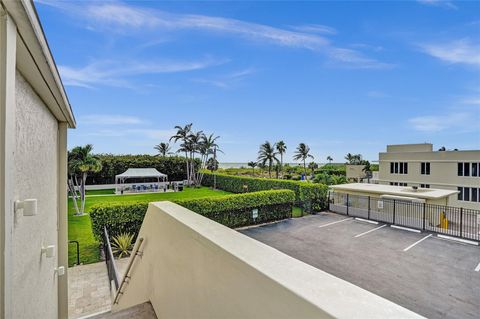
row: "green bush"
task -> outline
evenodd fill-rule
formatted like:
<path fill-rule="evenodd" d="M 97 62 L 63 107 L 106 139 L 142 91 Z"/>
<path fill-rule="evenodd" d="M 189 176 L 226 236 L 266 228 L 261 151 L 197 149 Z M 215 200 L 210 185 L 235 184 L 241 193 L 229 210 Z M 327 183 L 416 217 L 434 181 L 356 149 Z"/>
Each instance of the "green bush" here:
<path fill-rule="evenodd" d="M 195 199 L 183 200 L 179 200 L 175 202 L 193 211 L 229 227 L 239 227 L 283 219 L 291 217 L 293 204 L 295 200 L 295 192 L 288 190 L 272 190 L 242 194 L 237 194 L 218 197 L 207 197 Z M 139 202 L 123 204 L 119 203 L 101 204 L 92 207 L 90 215 L 92 226 L 94 236 L 100 241 L 103 230 L 103 226 L 107 226 L 111 237 L 126 233 L 138 234 L 141 225 L 148 207 L 148 202 Z M 258 208 L 258 217 L 254 220 L 251 213 L 254 208 Z"/>
<path fill-rule="evenodd" d="M 262 223 L 289 218 L 291 217 L 293 205 L 295 198 L 295 192 L 288 190 L 272 190 L 270 191 L 264 191 L 218 197 L 184 200 L 177 201 L 178 204 L 224 225 L 232 228 Z M 253 208 L 258 208 L 258 216 L 253 220 L 252 213 Z"/>
<path fill-rule="evenodd" d="M 147 155 L 124 155 L 98 154 L 97 157 L 102 161 L 102 170 L 97 173 L 89 173 L 87 180 L 87 184 L 111 184 L 115 183 L 115 176 L 124 172 L 129 168 L 155 168 L 161 172 L 168 175 L 169 180 L 182 180 L 186 179 L 186 165 L 185 158 L 177 156 L 166 157 Z M 136 180 L 132 179 L 131 182 L 137 182 Z"/>
<path fill-rule="evenodd" d="M 275 189 L 287 189 L 295 192 L 295 204 L 302 206 L 308 211 L 318 211 L 326 208 L 326 199 L 328 191 L 328 186 L 321 184 L 314 183 L 314 184 L 304 181 L 285 180 L 275 179 L 258 178 L 241 176 L 234 176 L 222 174 L 216 174 L 216 187 L 223 190 L 235 193 L 252 192 Z M 205 173 L 202 184 L 206 186 L 213 186 L 214 181 L 213 178 L 214 175 L 210 173 Z"/>

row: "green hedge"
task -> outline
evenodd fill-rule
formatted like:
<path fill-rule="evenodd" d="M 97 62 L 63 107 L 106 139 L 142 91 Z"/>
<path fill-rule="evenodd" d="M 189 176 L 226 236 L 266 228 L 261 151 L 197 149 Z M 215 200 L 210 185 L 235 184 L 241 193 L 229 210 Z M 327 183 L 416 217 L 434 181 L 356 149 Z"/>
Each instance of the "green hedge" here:
<path fill-rule="evenodd" d="M 295 198 L 295 193 L 289 190 L 272 190 L 242 194 L 237 194 L 218 197 L 209 197 L 186 200 L 179 200 L 175 202 L 180 205 L 222 224 L 229 227 L 239 227 L 283 219 L 291 217 L 293 205 Z M 108 227 L 110 236 L 115 236 L 123 232 L 137 234 L 141 225 L 148 207 L 148 202 L 140 202 L 136 203 L 120 204 L 115 203 L 111 204 L 100 204 L 92 207 L 90 215 L 94 236 L 100 241 L 104 225 Z M 254 208 L 258 208 L 258 217 L 254 220 L 251 213 Z"/>
<path fill-rule="evenodd" d="M 295 200 L 296 204 L 301 206 L 307 211 L 318 211 L 326 208 L 327 200 L 328 188 L 325 184 L 312 183 L 300 181 L 260 178 L 241 176 L 235 176 L 223 174 L 216 174 L 216 187 L 229 192 L 237 193 L 252 192 L 275 189 L 285 189 L 292 190 L 295 194 Z M 213 173 L 205 173 L 202 182 L 203 185 L 212 187 L 214 183 Z"/>
<path fill-rule="evenodd" d="M 87 185 L 94 184 L 110 184 L 115 183 L 115 176 L 124 172 L 129 168 L 155 168 L 161 172 L 167 174 L 170 181 L 186 179 L 186 162 L 184 157 L 175 156 L 167 157 L 147 155 L 123 155 L 101 154 L 95 155 L 102 161 L 102 171 L 95 173 L 88 173 Z M 130 182 L 136 182 L 133 178 Z"/>

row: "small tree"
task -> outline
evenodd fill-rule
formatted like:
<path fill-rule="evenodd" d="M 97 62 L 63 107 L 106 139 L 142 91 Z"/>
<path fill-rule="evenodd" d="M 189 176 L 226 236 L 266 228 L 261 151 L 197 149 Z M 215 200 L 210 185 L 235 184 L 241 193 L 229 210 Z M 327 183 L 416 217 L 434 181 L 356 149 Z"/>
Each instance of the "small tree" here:
<path fill-rule="evenodd" d="M 159 152 L 158 153 L 157 155 L 165 157 L 167 154 L 171 154 L 171 148 L 169 144 L 170 143 L 165 143 L 163 142 L 158 144 L 153 148 L 155 149 Z"/>
<path fill-rule="evenodd" d="M 276 143 L 276 149 L 277 151 L 280 156 L 280 170 L 282 173 L 283 176 L 283 156 L 285 153 L 287 149 L 287 147 L 284 141 L 282 140 Z M 278 170 L 277 173 L 278 175 Z M 277 177 L 278 179 L 278 176 Z"/>
<path fill-rule="evenodd" d="M 275 144 L 272 145 L 270 142 L 266 141 L 266 142 L 260 145 L 260 149 L 258 153 L 258 160 L 262 165 L 266 165 L 268 162 L 268 168 L 269 176 L 271 179 L 271 173 L 274 163 L 279 163 L 277 156 L 278 153 L 275 150 Z"/>
<path fill-rule="evenodd" d="M 305 177 L 307 173 L 306 168 L 306 162 L 307 158 L 311 158 L 314 159 L 314 158 L 310 153 L 309 155 L 310 150 L 309 146 L 304 143 L 300 143 L 295 152 L 295 156 L 292 158 L 297 161 L 300 160 L 303 162 L 304 171 Z"/>
<path fill-rule="evenodd" d="M 212 157 L 210 157 L 207 162 L 206 164 L 206 168 L 213 173 L 214 171 L 218 170 L 219 164 L 219 162 L 217 160 Z"/>
<path fill-rule="evenodd" d="M 327 160 L 329 163 L 330 165 L 331 163 L 333 160 L 334 159 L 330 156 L 327 156 Z"/>
<path fill-rule="evenodd" d="M 93 146 L 94 145 L 88 144 L 84 146 L 78 146 L 72 149 L 68 154 L 68 169 L 71 179 L 68 184 L 74 186 L 71 187 L 72 197 L 75 202 L 75 206 L 77 210 L 76 215 L 83 215 L 85 206 L 85 189 L 88 173 L 93 172 L 98 172 L 103 168 L 100 160 L 92 154 Z M 80 187 L 80 193 L 81 207 L 79 212 L 76 202 L 76 188 Z M 79 186 L 78 184 L 78 180 L 80 180 Z"/>
<path fill-rule="evenodd" d="M 313 162 L 310 162 L 308 166 L 311 171 L 312 171 L 312 176 L 314 173 L 315 169 L 317 169 L 319 167 L 318 164 L 312 161 Z"/>
<path fill-rule="evenodd" d="M 252 175 L 255 176 L 255 167 L 257 167 L 258 163 L 253 161 L 249 161 L 247 165 L 252 168 Z"/>

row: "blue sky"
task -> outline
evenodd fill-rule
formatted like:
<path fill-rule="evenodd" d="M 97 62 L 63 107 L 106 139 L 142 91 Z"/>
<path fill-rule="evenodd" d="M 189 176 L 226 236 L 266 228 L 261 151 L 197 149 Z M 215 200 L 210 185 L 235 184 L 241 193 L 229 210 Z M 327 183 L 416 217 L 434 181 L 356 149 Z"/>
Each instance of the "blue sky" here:
<path fill-rule="evenodd" d="M 480 2 L 455 2 L 429 0 L 404 2 L 204 2 L 102 1 L 62 2 L 38 0 L 36 4 L 42 23 L 77 119 L 78 128 L 70 131 L 69 146 L 93 143 L 96 152 L 127 153 L 154 153 L 153 145 L 169 139 L 174 126 L 194 122 L 194 128 L 220 135 L 221 161 L 231 162 L 255 160 L 259 145 L 266 140 L 273 142 L 283 139 L 288 147 L 287 160 L 291 159 L 295 147 L 301 142 L 309 144 L 316 161 L 323 162 L 328 155 L 341 162 L 347 152 L 363 154 L 366 159 L 376 160 L 386 144 L 432 142 L 436 148 L 480 149 Z"/>

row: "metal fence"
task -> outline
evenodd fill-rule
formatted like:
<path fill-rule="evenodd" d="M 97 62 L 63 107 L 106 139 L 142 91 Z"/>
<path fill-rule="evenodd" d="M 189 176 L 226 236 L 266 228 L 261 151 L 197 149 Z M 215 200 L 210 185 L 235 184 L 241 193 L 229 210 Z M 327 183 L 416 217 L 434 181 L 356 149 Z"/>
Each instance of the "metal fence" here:
<path fill-rule="evenodd" d="M 452 236 L 480 241 L 480 211 L 471 209 L 432 204 L 421 203 L 398 199 L 391 199 L 331 192 L 328 197 L 330 211 L 356 217 L 383 222 L 389 224 L 408 227 L 416 229 L 429 231 Z"/>
<path fill-rule="evenodd" d="M 107 229 L 108 228 L 104 227 L 103 232 L 103 247 L 107 269 L 110 285 L 113 281 L 115 292 L 118 290 L 119 285 L 118 272 L 116 268 L 115 261 L 111 247 L 110 240 Z"/>

